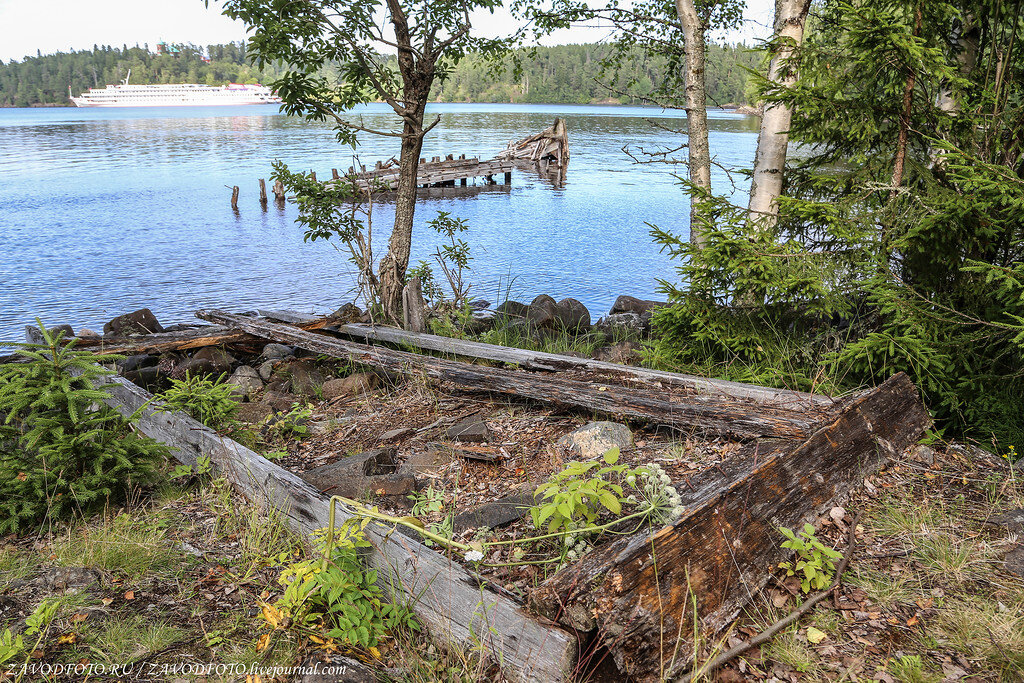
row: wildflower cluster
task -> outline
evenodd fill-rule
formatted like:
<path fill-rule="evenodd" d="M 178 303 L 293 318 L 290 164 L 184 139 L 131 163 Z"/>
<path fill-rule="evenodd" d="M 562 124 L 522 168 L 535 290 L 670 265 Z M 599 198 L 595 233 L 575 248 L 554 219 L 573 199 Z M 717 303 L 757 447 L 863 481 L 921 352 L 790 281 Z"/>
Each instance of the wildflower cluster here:
<path fill-rule="evenodd" d="M 637 491 L 650 510 L 650 521 L 654 524 L 668 524 L 681 517 L 685 510 L 682 505 L 681 498 L 677 491 L 671 484 L 671 479 L 662 467 L 656 463 L 638 468 L 627 476 L 626 483 Z M 626 500 L 630 502 L 639 502 L 632 493 Z"/>

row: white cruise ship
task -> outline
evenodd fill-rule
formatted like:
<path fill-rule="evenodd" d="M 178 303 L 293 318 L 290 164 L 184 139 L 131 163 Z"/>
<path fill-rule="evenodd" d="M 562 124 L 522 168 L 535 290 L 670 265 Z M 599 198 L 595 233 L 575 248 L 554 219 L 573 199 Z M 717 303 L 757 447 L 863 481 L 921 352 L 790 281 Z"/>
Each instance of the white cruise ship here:
<path fill-rule="evenodd" d="M 90 89 L 77 98 L 69 91 L 70 100 L 78 107 L 146 107 L 281 104 L 281 99 L 273 93 L 269 87 L 258 85 L 231 84 L 224 86 L 211 86 L 195 84 L 129 85 L 127 77 L 122 84 Z"/>

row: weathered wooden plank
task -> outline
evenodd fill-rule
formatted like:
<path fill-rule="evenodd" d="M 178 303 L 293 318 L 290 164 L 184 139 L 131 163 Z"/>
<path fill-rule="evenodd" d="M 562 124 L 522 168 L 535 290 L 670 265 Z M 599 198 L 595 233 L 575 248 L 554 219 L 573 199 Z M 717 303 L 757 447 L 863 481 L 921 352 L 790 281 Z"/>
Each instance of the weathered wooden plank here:
<path fill-rule="evenodd" d="M 410 604 L 418 619 L 437 643 L 474 651 L 483 648 L 512 680 L 545 682 L 569 679 L 575 663 L 577 644 L 575 637 L 552 623 L 532 615 L 512 599 L 489 588 L 484 580 L 470 573 L 458 564 L 408 537 L 381 526 L 369 525 L 366 538 L 374 545 L 366 560 L 379 573 L 381 586 Z M 330 500 L 292 473 L 183 414 L 160 411 L 151 394 L 118 376 L 104 378 L 113 393 L 107 403 L 126 416 L 139 411 L 139 431 L 171 447 L 178 460 L 192 466 L 202 454 L 210 457 L 217 470 L 252 503 L 279 510 L 294 529 L 307 534 L 328 525 Z M 345 515 L 339 507 L 337 522 Z"/>
<path fill-rule="evenodd" d="M 930 421 L 913 384 L 902 372 L 849 403 L 798 447 L 759 443 L 760 454 L 750 452 L 754 446 L 721 470 L 710 470 L 693 479 L 694 491 L 678 483 L 679 492 L 687 498 L 687 512 L 671 526 L 619 540 L 597 550 L 548 579 L 534 592 L 531 602 L 541 612 L 583 631 L 595 630 L 622 671 L 640 680 L 651 681 L 673 676 L 691 660 L 693 644 L 685 635 L 694 629 L 693 601 L 702 638 L 711 638 L 729 624 L 768 579 L 772 569 L 783 556 L 778 526 L 799 527 L 838 503 L 892 455 L 915 442 Z M 675 633 L 684 635 L 676 650 Z"/>
<path fill-rule="evenodd" d="M 798 439 L 804 437 L 814 425 L 818 415 L 681 390 L 653 392 L 647 387 L 636 389 L 620 385 L 565 379 L 561 377 L 475 365 L 336 339 L 221 311 L 197 311 L 198 317 L 230 326 L 267 339 L 295 345 L 313 352 L 341 358 L 404 375 L 425 375 L 468 388 L 592 410 L 621 419 L 637 419 L 688 431 L 742 438 L 770 437 Z"/>
<path fill-rule="evenodd" d="M 700 393 L 714 394 L 797 410 L 822 409 L 836 405 L 836 400 L 828 396 L 752 385 L 588 359 L 457 339 L 422 333 L 415 333 L 390 327 L 355 324 L 345 324 L 333 328 L 345 335 L 356 338 L 395 344 L 409 344 L 419 348 L 472 358 L 483 359 L 518 365 L 525 369 L 556 371 L 579 369 L 610 373 L 633 378 L 652 383 L 661 383 L 684 387 Z"/>

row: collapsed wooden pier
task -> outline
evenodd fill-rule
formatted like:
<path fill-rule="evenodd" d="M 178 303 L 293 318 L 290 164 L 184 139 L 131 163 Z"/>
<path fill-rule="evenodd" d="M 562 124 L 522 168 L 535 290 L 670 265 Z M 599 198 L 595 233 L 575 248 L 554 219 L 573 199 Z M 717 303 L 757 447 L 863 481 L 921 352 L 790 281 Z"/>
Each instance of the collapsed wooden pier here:
<path fill-rule="evenodd" d="M 255 349 L 271 340 L 394 375 L 433 378 L 462 391 L 482 392 L 564 406 L 739 442 L 740 450 L 719 465 L 677 483 L 686 513 L 675 523 L 657 530 L 638 532 L 600 547 L 548 578 L 529 597 L 534 612 L 447 557 L 384 527 L 371 526 L 369 563 L 381 571 L 382 580 L 414 602 L 413 609 L 437 641 L 487 652 L 510 679 L 555 681 L 572 679 L 581 633 L 594 633 L 623 673 L 643 682 L 680 674 L 696 653 L 685 636 L 676 647 L 675 636 L 697 627 L 705 638 L 721 633 L 766 582 L 785 551 L 778 546 L 777 526 L 798 527 L 844 501 L 864 479 L 917 440 L 930 421 L 914 386 L 904 374 L 896 375 L 879 387 L 840 399 L 457 340 L 268 311 L 256 317 L 201 310 L 196 315 L 219 325 L 169 338 L 126 340 L 117 348 L 184 348 L 225 343 Z M 141 431 L 185 451 L 179 456 L 186 461 L 207 453 L 238 489 L 250 499 L 279 509 L 305 532 L 326 523 L 326 497 L 288 471 L 182 417 L 144 410 Z M 132 411 L 149 397 L 145 392 L 118 379 L 118 400 Z M 393 346 L 443 352 L 447 358 L 413 353 Z M 476 365 L 475 358 L 506 366 Z"/>
<path fill-rule="evenodd" d="M 450 154 L 443 159 L 436 156 L 429 161 L 424 158 L 420 160 L 417 176 L 417 185 L 422 188 L 453 187 L 457 184 L 467 186 L 470 179 L 482 178 L 487 185 L 496 184 L 495 176 L 503 175 L 505 184 L 511 183 L 511 174 L 516 165 L 510 160 L 494 159 L 482 161 L 478 158 L 466 158 L 464 154 L 456 158 Z M 392 161 L 387 164 L 380 162 L 373 168 L 368 170 L 362 165 L 358 170 L 353 167 L 349 167 L 347 174 L 339 174 L 336 169 L 332 169 L 333 179 L 326 182 L 354 184 L 359 191 L 383 192 L 394 191 L 398 186 L 399 170 L 397 165 Z"/>

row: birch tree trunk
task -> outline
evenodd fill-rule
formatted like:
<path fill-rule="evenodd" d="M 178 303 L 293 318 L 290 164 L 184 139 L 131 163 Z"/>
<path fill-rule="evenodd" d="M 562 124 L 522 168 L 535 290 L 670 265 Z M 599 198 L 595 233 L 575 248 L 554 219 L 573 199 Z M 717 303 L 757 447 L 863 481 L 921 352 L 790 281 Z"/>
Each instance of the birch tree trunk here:
<path fill-rule="evenodd" d="M 683 29 L 685 54 L 684 71 L 684 90 L 688 129 L 688 161 L 690 182 L 700 191 L 711 192 L 710 157 L 706 104 L 705 71 L 706 45 L 705 24 L 697 10 L 693 0 L 675 0 L 676 10 Z M 704 241 L 701 220 L 704 200 L 699 194 L 691 194 L 690 225 L 690 243 L 700 247 Z"/>
<path fill-rule="evenodd" d="M 777 220 L 779 207 L 778 200 L 781 193 L 788 146 L 788 135 L 792 117 L 792 109 L 782 104 L 771 104 L 766 106 L 762 116 L 748 206 L 749 223 L 767 228 L 773 226 Z M 788 87 L 794 85 L 797 79 L 797 72 L 787 66 L 787 62 L 802 42 L 805 24 L 811 0 L 776 0 L 774 30 L 768 74 L 769 81 Z"/>

